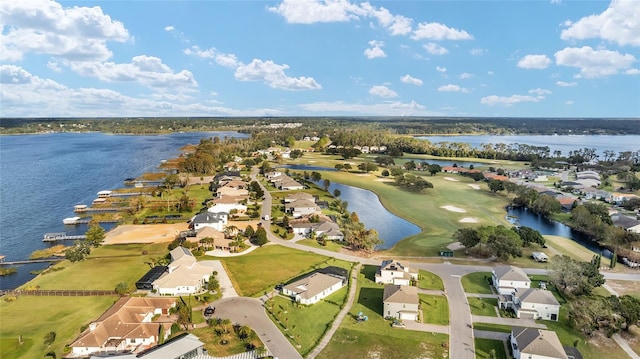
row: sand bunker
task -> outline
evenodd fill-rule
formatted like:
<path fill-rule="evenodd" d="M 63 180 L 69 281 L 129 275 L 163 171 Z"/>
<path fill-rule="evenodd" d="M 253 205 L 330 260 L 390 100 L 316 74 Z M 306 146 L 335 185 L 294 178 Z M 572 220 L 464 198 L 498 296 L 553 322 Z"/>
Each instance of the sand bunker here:
<path fill-rule="evenodd" d="M 440 207 L 449 211 L 461 213 L 465 213 L 466 211 L 466 210 L 461 208 L 449 205 L 444 206 Z"/>
<path fill-rule="evenodd" d="M 478 190 L 480 189 L 480 185 L 476 184 L 469 184 L 467 185 L 476 190 Z"/>
<path fill-rule="evenodd" d="M 478 219 L 471 217 L 465 217 L 458 221 L 461 223 L 478 223 Z"/>
<path fill-rule="evenodd" d="M 460 180 L 450 177 L 443 177 L 445 180 L 454 182 L 458 182 Z"/>
<path fill-rule="evenodd" d="M 110 231 L 106 234 L 104 244 L 146 243 L 153 243 L 168 242 L 172 241 L 179 232 L 188 229 L 188 223 L 179 223 L 177 224 L 129 225 L 121 225 Z"/>

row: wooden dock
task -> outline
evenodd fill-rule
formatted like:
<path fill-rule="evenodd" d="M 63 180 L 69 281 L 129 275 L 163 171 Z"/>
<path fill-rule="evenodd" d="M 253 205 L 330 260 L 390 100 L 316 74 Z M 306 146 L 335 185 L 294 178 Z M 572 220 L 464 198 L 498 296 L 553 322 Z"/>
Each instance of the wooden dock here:
<path fill-rule="evenodd" d="M 68 240 L 83 240 L 87 238 L 86 235 L 68 235 L 63 232 L 59 232 L 61 233 L 45 233 L 42 241 L 45 242 L 52 242 Z"/>
<path fill-rule="evenodd" d="M 73 211 L 77 213 L 98 212 L 110 212 L 125 211 L 131 209 L 130 207 L 86 207 L 88 208 L 83 208 L 81 209 L 77 208 Z"/>

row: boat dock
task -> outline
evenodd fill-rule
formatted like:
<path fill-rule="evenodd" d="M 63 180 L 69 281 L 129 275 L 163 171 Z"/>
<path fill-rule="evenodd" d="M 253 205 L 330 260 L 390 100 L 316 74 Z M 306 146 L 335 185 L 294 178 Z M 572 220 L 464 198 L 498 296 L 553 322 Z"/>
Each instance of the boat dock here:
<path fill-rule="evenodd" d="M 90 218 L 72 217 L 67 218 L 63 219 L 63 224 L 68 225 L 76 225 L 87 224 L 91 223 L 92 219 Z M 116 224 L 120 222 L 117 220 L 98 220 L 97 222 L 101 224 Z"/>
<path fill-rule="evenodd" d="M 91 207 L 85 206 L 83 207 L 77 206 L 74 207 L 74 212 L 78 213 L 95 212 L 111 212 L 124 211 L 130 209 L 130 207 Z"/>
<path fill-rule="evenodd" d="M 4 261 L 0 262 L 0 266 L 7 265 L 15 265 L 26 264 L 39 263 L 56 262 L 61 261 L 66 259 L 64 258 L 49 258 L 47 259 L 42 259 L 26 260 L 8 261 Z"/>
<path fill-rule="evenodd" d="M 86 235 L 67 235 L 67 234 L 63 232 L 58 232 L 60 233 L 45 233 L 43 237 L 43 242 L 53 242 L 67 240 L 83 240 L 87 238 Z"/>

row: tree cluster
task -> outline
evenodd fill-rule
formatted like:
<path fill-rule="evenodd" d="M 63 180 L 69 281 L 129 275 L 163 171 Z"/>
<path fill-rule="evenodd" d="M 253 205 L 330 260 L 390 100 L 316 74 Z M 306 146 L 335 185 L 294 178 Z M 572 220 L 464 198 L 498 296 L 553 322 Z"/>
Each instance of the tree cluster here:
<path fill-rule="evenodd" d="M 554 256 L 551 262 L 551 268 L 549 274 L 550 280 L 563 294 L 573 296 L 590 295 L 594 288 L 601 286 L 605 283 L 604 276 L 599 273 L 598 263 L 599 259 L 594 258 L 591 262 L 580 262 L 565 256 Z"/>
<path fill-rule="evenodd" d="M 420 192 L 425 189 L 429 188 L 433 188 L 433 184 L 420 176 L 418 176 L 408 173 L 404 174 L 396 175 L 394 178 L 396 184 L 403 187 L 413 191 Z"/>
<path fill-rule="evenodd" d="M 598 332 L 602 333 L 609 337 L 614 334 L 623 330 L 628 330 L 631 325 L 640 325 L 640 299 L 627 295 L 618 297 L 612 296 L 607 298 L 598 296 L 588 296 L 577 298 L 569 303 L 569 321 L 572 326 L 581 332 L 587 335 L 592 335 Z"/>
<path fill-rule="evenodd" d="M 499 224 L 498 226 L 482 226 L 478 228 L 471 228 L 467 227 L 458 229 L 452 236 L 455 241 L 459 241 L 465 248 L 470 249 L 478 246 L 479 253 L 486 253 L 495 257 L 501 260 L 506 260 L 511 257 L 517 257 L 522 256 L 522 247 L 533 244 L 544 245 L 544 239 L 541 234 L 537 231 L 528 227 L 516 227 L 508 228 Z"/>

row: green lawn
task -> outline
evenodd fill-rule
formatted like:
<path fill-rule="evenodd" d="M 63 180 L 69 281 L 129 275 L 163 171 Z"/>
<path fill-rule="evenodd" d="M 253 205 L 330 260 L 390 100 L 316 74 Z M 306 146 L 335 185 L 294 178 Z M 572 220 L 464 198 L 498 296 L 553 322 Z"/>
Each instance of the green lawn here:
<path fill-rule="evenodd" d="M 327 246 L 321 246 L 323 245 L 319 244 L 317 240 L 305 239 L 301 240 L 296 242 L 296 243 L 304 245 L 315 248 L 318 248 L 331 251 L 334 252 L 340 252 L 345 246 L 337 242 L 333 241 L 326 241 Z"/>
<path fill-rule="evenodd" d="M 118 297 L 48 297 L 22 296 L 13 301 L 0 301 L 0 311 L 2 315 L 0 329 L 0 357 L 6 359 L 31 358 L 43 358 L 45 354 L 51 351 L 55 352 L 58 358 L 62 357 L 64 346 L 71 343 L 80 333 L 81 327 L 96 319 L 116 301 Z M 54 343 L 48 347 L 44 344 L 43 337 L 52 330 L 57 334 Z M 19 345 L 18 338 L 22 334 L 23 344 Z"/>
<path fill-rule="evenodd" d="M 508 325 L 495 324 L 487 323 L 473 323 L 473 328 L 478 330 L 489 331 L 508 333 L 510 333 L 512 329 L 512 326 Z"/>
<path fill-rule="evenodd" d="M 498 304 L 498 300 L 495 298 L 485 298 L 467 297 L 471 312 L 472 315 L 486 316 L 497 317 L 496 308 Z"/>
<path fill-rule="evenodd" d="M 507 359 L 507 355 L 505 351 L 504 343 L 503 341 L 487 339 L 475 338 L 474 341 L 475 345 L 476 359 Z M 491 355 L 495 352 L 495 356 Z"/>
<path fill-rule="evenodd" d="M 431 272 L 423 270 L 419 270 L 419 276 L 418 287 L 423 289 L 436 290 L 444 290 L 443 280 L 437 275 Z"/>
<path fill-rule="evenodd" d="M 443 325 L 449 325 L 449 310 L 447 298 L 444 296 L 437 296 L 433 295 L 419 294 L 420 301 L 420 305 L 423 315 L 422 322 L 425 323 Z"/>
<path fill-rule="evenodd" d="M 341 309 L 340 306 L 345 302 L 348 291 L 348 287 L 344 287 L 324 300 L 310 306 L 298 305 L 288 298 L 277 296 L 267 302 L 266 307 L 272 319 L 283 333 L 292 343 L 303 356 L 309 353 L 317 344 L 325 332 L 331 325 L 334 319 Z"/>
<path fill-rule="evenodd" d="M 384 320 L 382 316 L 382 302 L 383 288 L 370 278 L 370 274 L 375 272 L 376 266 L 364 266 L 358 277 L 358 289 L 356 302 L 329 344 L 318 357 L 330 359 L 337 358 L 388 358 L 392 359 L 423 358 L 425 353 L 429 353 L 430 358 L 448 358 L 448 336 L 443 334 L 428 333 L 413 331 L 391 327 L 390 321 Z M 359 322 L 355 319 L 361 311 L 369 319 L 364 322 Z"/>
<path fill-rule="evenodd" d="M 204 344 L 204 346 L 209 355 L 223 357 L 243 353 L 247 351 L 247 344 L 252 344 L 256 346 L 263 346 L 262 342 L 258 339 L 247 340 L 243 341 L 239 339 L 238 335 L 233 331 L 227 335 L 225 339 L 228 341 L 225 345 L 221 343 L 221 338 L 215 331 L 214 327 L 204 327 L 195 329 L 190 332 L 198 337 Z"/>
<path fill-rule="evenodd" d="M 151 259 L 168 255 L 167 243 L 163 244 L 138 244 L 116 245 L 106 245 L 92 250 L 92 254 L 82 261 L 73 263 L 65 261 L 55 264 L 55 268 L 63 268 L 62 270 L 52 271 L 38 276 L 22 287 L 46 289 L 82 289 L 113 290 L 117 284 L 123 282 L 128 284 L 133 288 L 136 281 L 140 279 L 150 268 L 149 263 Z"/>
<path fill-rule="evenodd" d="M 466 293 L 489 294 L 493 294 L 490 287 L 489 283 L 486 278 L 491 278 L 491 272 L 476 272 L 465 275 L 461 279 L 462 285 Z"/>
<path fill-rule="evenodd" d="M 266 291 L 271 291 L 276 284 L 286 282 L 313 269 L 328 266 L 338 266 L 350 269 L 351 263 L 312 253 L 275 245 L 268 245 L 257 249 L 246 255 L 235 257 L 219 258 L 224 264 L 228 274 L 232 281 L 237 292 L 242 296 L 260 296 Z"/>

